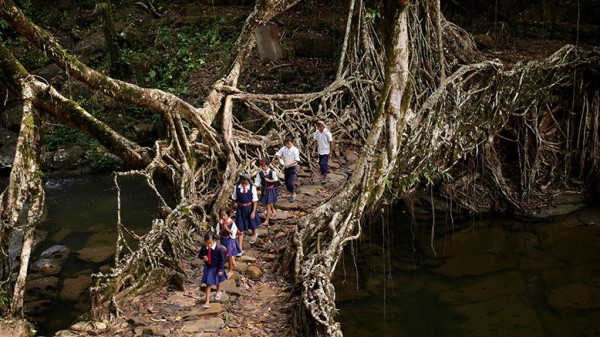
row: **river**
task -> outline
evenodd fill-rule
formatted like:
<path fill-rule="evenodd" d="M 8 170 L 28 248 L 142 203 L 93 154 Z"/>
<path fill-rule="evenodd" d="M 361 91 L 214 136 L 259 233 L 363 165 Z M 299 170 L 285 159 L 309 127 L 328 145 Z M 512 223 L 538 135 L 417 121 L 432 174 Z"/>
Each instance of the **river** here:
<path fill-rule="evenodd" d="M 44 187 L 46 192 L 47 218 L 38 228 L 47 234 L 47 238 L 31 257 L 34 263 L 43 250 L 53 245 L 64 245 L 70 249 L 70 254 L 63 264 L 60 273 L 54 276 L 58 277 L 58 285 L 40 295 L 25 297 L 31 301 L 25 304 L 30 310 L 30 316 L 38 323 L 38 329 L 41 334 L 49 334 L 68 327 L 83 313 L 89 309 L 89 294 L 68 293 L 66 287 L 81 287 L 90 282 L 89 275 L 102 269 L 107 269 L 113 262 L 111 258 L 100 261 L 82 260 L 80 252 L 85 248 L 98 248 L 100 253 L 103 249 L 113 254 L 116 240 L 116 203 L 117 191 L 110 174 L 80 176 L 69 178 L 56 178 L 45 180 Z M 128 177 L 119 179 L 123 204 L 122 221 L 130 229 L 139 234 L 147 232 L 156 213 L 156 202 L 152 194 L 140 178 Z"/>
<path fill-rule="evenodd" d="M 335 282 L 340 313 L 338 319 L 346 336 L 358 337 L 375 336 L 381 337 L 464 336 L 482 337 L 489 336 L 600 336 L 600 208 L 594 207 L 570 215 L 534 221 L 497 217 L 474 219 L 456 223 L 454 229 L 438 220 L 434 244 L 435 254 L 431 246 L 431 220 L 419 221 L 414 225 L 398 208 L 386 216 L 386 227 L 379 224 L 366 225 L 366 234 L 359 243 L 348 247 L 336 270 Z"/>

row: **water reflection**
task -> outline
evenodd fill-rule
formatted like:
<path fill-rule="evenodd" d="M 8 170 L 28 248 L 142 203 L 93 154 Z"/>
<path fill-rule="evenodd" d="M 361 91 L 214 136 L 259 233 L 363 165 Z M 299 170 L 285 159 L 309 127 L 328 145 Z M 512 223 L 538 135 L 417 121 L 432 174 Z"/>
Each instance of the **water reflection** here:
<path fill-rule="evenodd" d="M 463 229 L 454 231 L 441 224 L 437 224 L 436 235 L 435 244 L 435 255 L 430 245 L 430 222 L 422 222 L 411 229 L 410 221 L 398 212 L 390 215 L 388 225 L 384 230 L 378 225 L 371 226 L 365 239 L 356 248 L 348 248 L 343 261 L 338 265 L 335 282 L 341 314 L 339 318 L 346 336 L 600 336 L 600 225 L 600 208 L 592 208 L 567 216 L 533 222 L 497 218 L 468 222 Z"/>
<path fill-rule="evenodd" d="M 86 293 L 80 294 L 80 289 L 86 289 L 91 281 L 89 274 L 110 268 L 117 236 L 116 227 L 117 192 L 111 174 L 104 174 L 45 180 L 44 187 L 46 192 L 47 218 L 38 228 L 47 234 L 47 238 L 32 256 L 32 262 L 36 261 L 42 251 L 54 245 L 64 245 L 70 249 L 70 253 L 62 265 L 59 274 L 47 277 L 33 270 L 29 279 L 38 279 L 29 283 L 42 285 L 49 284 L 56 288 L 49 288 L 49 292 L 35 293 L 29 289 L 25 305 L 29 311 L 28 316 L 37 321 L 42 334 L 48 334 L 68 326 L 81 314 L 89 309 L 89 297 Z M 147 232 L 156 213 L 156 200 L 141 178 L 133 177 L 119 178 L 121 190 L 122 210 L 122 222 L 139 235 Z"/>

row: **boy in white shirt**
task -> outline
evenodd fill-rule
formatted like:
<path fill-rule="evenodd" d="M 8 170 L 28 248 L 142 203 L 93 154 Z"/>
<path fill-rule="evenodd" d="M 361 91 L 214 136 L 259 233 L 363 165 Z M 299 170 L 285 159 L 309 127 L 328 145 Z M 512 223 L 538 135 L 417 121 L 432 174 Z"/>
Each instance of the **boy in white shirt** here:
<path fill-rule="evenodd" d="M 283 159 L 285 167 L 284 171 L 285 181 L 286 188 L 290 195 L 289 200 L 291 202 L 296 202 L 296 196 L 295 187 L 294 183 L 296 178 L 297 166 L 300 161 L 299 150 L 293 144 L 293 138 L 291 135 L 287 135 L 284 141 L 284 146 L 277 152 L 275 156 L 280 159 Z"/>
<path fill-rule="evenodd" d="M 334 145 L 333 138 L 331 133 L 326 127 L 325 123 L 322 121 L 317 121 L 317 130 L 314 134 L 313 156 L 318 149 L 318 154 L 320 170 L 322 177 L 322 182 L 324 185 L 327 181 L 327 175 L 329 172 L 328 161 L 329 157 L 333 155 Z"/>

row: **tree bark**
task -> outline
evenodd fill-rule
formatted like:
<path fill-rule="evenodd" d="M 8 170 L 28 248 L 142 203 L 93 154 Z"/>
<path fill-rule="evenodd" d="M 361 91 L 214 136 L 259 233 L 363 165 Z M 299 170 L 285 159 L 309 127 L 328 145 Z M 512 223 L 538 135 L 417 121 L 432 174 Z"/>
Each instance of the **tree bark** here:
<path fill-rule="evenodd" d="M 120 48 L 117 41 L 116 31 L 114 25 L 112 17 L 112 7 L 111 0 L 98 0 L 96 8 L 102 20 L 102 28 L 111 62 L 111 74 L 114 76 L 123 71 L 121 57 Z"/>
<path fill-rule="evenodd" d="M 33 239 L 33 234 L 37 223 L 41 217 L 43 211 L 44 193 L 42 185 L 42 174 L 40 168 L 40 119 L 34 108 L 32 103 L 35 92 L 35 88 L 30 80 L 26 78 L 20 80 L 21 96 L 23 103 L 23 110 L 20 134 L 17 143 L 17 147 L 7 189 L 0 196 L 2 202 L 0 216 L 3 226 L 12 229 L 24 232 L 19 271 L 15 284 L 10 309 L 11 316 L 23 317 L 23 302 L 25 283 Z M 2 242 L 2 249 L 7 243 Z"/>

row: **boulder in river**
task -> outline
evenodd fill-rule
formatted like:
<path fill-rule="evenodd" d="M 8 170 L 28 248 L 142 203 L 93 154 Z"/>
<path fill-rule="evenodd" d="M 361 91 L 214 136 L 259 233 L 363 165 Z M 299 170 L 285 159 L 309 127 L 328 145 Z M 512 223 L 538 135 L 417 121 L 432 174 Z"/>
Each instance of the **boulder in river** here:
<path fill-rule="evenodd" d="M 559 312 L 562 312 L 566 310 L 596 310 L 600 309 L 600 288 L 598 284 L 594 285 L 587 284 L 582 282 L 573 283 L 551 289 L 547 296 L 548 302 L 553 308 Z"/>
<path fill-rule="evenodd" d="M 48 276 L 50 277 L 45 277 L 33 279 L 26 283 L 26 291 L 29 295 L 34 296 L 40 298 L 55 299 L 58 289 L 58 285 L 59 279 L 54 276 Z"/>
<path fill-rule="evenodd" d="M 70 249 L 67 247 L 63 245 L 55 245 L 43 251 L 40 255 L 43 258 L 49 259 L 56 263 L 61 264 L 65 261 L 66 261 L 70 254 Z"/>
<path fill-rule="evenodd" d="M 40 299 L 38 300 L 30 301 L 25 303 L 26 311 L 27 309 L 28 314 L 33 315 L 39 315 L 44 313 L 48 311 L 52 304 L 52 301 L 48 299 Z"/>
<path fill-rule="evenodd" d="M 64 280 L 63 286 L 59 294 L 59 298 L 63 300 L 70 301 L 76 301 L 80 299 L 81 294 L 85 292 L 91 284 L 93 279 L 88 275 L 80 275 L 74 278 L 69 278 Z"/>
<path fill-rule="evenodd" d="M 43 275 L 50 276 L 55 275 L 60 273 L 62 267 L 61 266 L 50 259 L 44 258 L 38 260 L 30 267 L 32 272 L 33 271 L 40 271 Z"/>
<path fill-rule="evenodd" d="M 54 154 L 52 161 L 52 165 L 53 169 L 58 170 L 69 170 L 74 169 L 78 166 L 80 161 L 83 157 L 85 153 L 84 149 L 80 146 L 75 144 L 66 144 L 57 150 Z"/>
<path fill-rule="evenodd" d="M 526 218 L 539 219 L 555 216 L 567 214 L 583 209 L 588 205 L 588 197 L 582 193 L 566 191 L 558 194 L 553 197 L 548 206 L 529 211 L 517 211 L 515 215 Z"/>
<path fill-rule="evenodd" d="M 100 246 L 98 247 L 86 247 L 78 251 L 78 258 L 86 262 L 95 263 L 99 263 L 104 262 L 110 260 L 114 256 L 115 252 L 115 246 Z"/>

